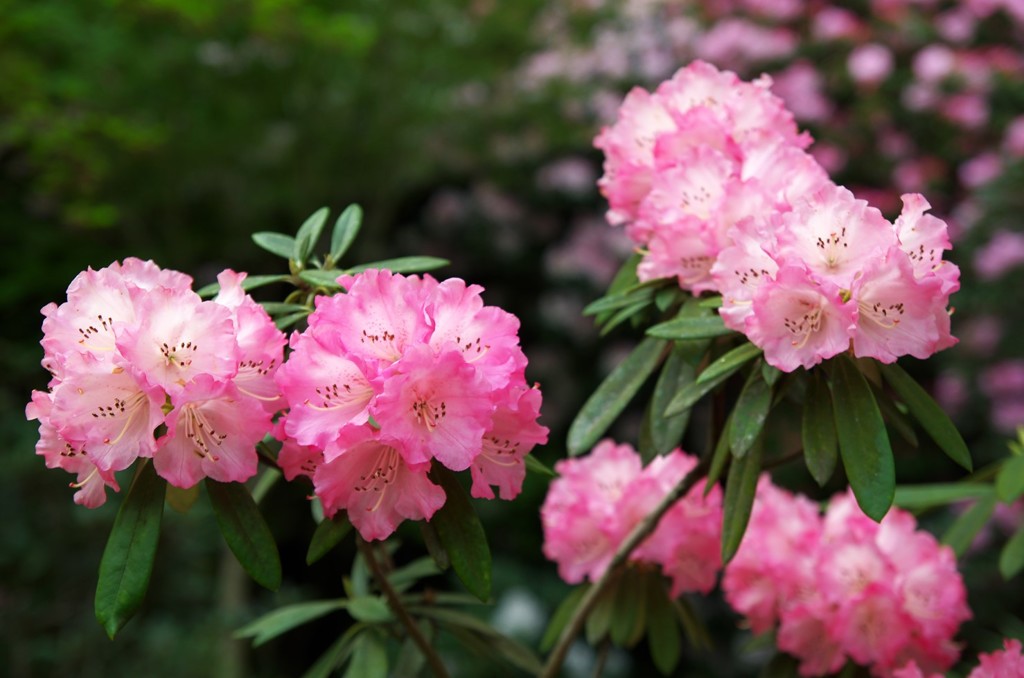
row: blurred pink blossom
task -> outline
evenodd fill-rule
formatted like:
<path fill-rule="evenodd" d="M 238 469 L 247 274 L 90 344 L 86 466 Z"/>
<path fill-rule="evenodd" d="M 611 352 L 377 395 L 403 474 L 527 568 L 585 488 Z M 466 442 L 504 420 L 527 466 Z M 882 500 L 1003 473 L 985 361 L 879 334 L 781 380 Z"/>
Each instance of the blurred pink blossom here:
<path fill-rule="evenodd" d="M 982 280 L 993 280 L 1001 276 L 1010 270 L 1024 263 L 1024 233 L 1004 230 L 1000 230 L 992 237 L 988 243 L 977 250 L 974 257 L 973 264 L 976 272 Z"/>
<path fill-rule="evenodd" d="M 812 20 L 811 35 L 818 40 L 825 42 L 846 39 L 855 39 L 864 29 L 860 19 L 851 11 L 832 6 L 827 6 L 815 14 Z"/>
<path fill-rule="evenodd" d="M 880 83 L 886 79 L 893 70 L 894 60 L 893 55 L 890 49 L 878 43 L 869 43 L 856 47 L 850 54 L 847 61 L 847 68 L 854 81 L 862 85 L 872 86 Z"/>
<path fill-rule="evenodd" d="M 825 83 L 824 78 L 820 72 L 810 61 L 800 59 L 773 76 L 774 82 L 772 89 L 775 94 L 780 96 L 798 120 L 810 122 L 826 120 L 832 115 L 834 104 L 824 95 Z"/>
<path fill-rule="evenodd" d="M 915 55 L 912 68 L 915 75 L 919 80 L 926 82 L 935 82 L 940 81 L 952 73 L 956 60 L 956 55 L 948 46 L 940 43 L 936 43 L 927 46 Z"/>
<path fill-rule="evenodd" d="M 1008 125 L 1004 133 L 1002 145 L 1004 151 L 1012 157 L 1017 158 L 1024 157 L 1024 115 L 1015 117 Z"/>
<path fill-rule="evenodd" d="M 739 18 L 729 18 L 717 22 L 705 33 L 697 39 L 694 49 L 696 56 L 720 66 L 740 70 L 746 65 L 752 62 L 781 58 L 790 55 L 797 47 L 797 36 L 786 28 L 770 28 Z"/>
<path fill-rule="evenodd" d="M 989 109 L 987 101 L 982 95 L 973 93 L 961 93 L 948 98 L 940 104 L 940 110 L 947 119 L 968 129 L 976 129 L 985 125 L 989 119 Z"/>

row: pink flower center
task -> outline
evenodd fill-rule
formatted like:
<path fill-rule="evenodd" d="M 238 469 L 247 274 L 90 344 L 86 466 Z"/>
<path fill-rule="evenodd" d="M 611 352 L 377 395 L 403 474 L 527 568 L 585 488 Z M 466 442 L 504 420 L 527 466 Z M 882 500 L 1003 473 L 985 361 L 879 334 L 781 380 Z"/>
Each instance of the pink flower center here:
<path fill-rule="evenodd" d="M 429 432 L 433 432 L 443 421 L 447 415 L 446 402 L 443 400 L 439 403 L 435 405 L 425 398 L 421 398 L 413 403 L 412 407 L 417 423 L 426 427 Z"/>
<path fill-rule="evenodd" d="M 794 337 L 791 343 L 795 348 L 803 348 L 813 334 L 817 333 L 821 328 L 823 312 L 820 306 L 805 300 L 799 300 L 798 305 L 806 310 L 803 314 L 796 317 L 787 316 L 783 321 L 785 327 Z"/>
<path fill-rule="evenodd" d="M 388 487 L 394 482 L 399 462 L 399 456 L 396 450 L 389 446 L 382 446 L 370 471 L 359 476 L 359 481 L 353 489 L 357 492 L 373 492 L 379 495 L 373 505 L 366 508 L 366 512 L 373 512 L 381 505 Z"/>
<path fill-rule="evenodd" d="M 197 456 L 215 462 L 220 458 L 211 451 L 220 447 L 228 434 L 218 432 L 210 423 L 202 411 L 190 403 L 183 407 L 182 415 L 185 420 L 185 437 L 190 441 Z"/>
<path fill-rule="evenodd" d="M 844 249 L 848 249 L 848 244 L 846 240 L 846 227 L 843 227 L 838 233 L 833 232 L 826 238 L 817 237 L 816 247 L 822 251 L 826 264 L 831 268 L 835 268 L 840 260 L 840 252 Z"/>

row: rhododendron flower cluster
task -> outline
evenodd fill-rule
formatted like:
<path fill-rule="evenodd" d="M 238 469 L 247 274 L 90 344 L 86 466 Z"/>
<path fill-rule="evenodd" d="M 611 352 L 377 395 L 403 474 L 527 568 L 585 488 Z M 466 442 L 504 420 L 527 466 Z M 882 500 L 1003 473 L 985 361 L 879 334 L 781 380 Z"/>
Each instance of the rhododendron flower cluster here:
<path fill-rule="evenodd" d="M 568 583 L 575 584 L 587 579 L 597 581 L 605 571 L 616 550 L 633 529 L 697 464 L 697 459 L 677 449 L 666 455 L 656 457 L 644 468 L 638 453 L 629 445 L 603 440 L 585 457 L 562 460 L 554 467 L 561 476 L 552 482 L 541 510 L 544 538 L 543 551 L 546 557 L 557 562 L 560 576 Z M 705 496 L 703 479 L 664 515 L 655 531 L 631 555 L 631 560 L 659 564 L 671 580 L 673 597 L 688 591 L 709 592 L 714 586 L 721 561 L 722 493 L 717 485 Z"/>
<path fill-rule="evenodd" d="M 951 548 L 939 545 L 931 534 L 917 529 L 912 515 L 894 507 L 880 524 L 863 515 L 850 492 L 833 498 L 824 516 L 820 516 L 814 503 L 773 486 L 766 474 L 760 480 L 749 525 L 740 549 L 726 568 L 723 583 L 726 600 L 748 619 L 754 633 L 766 632 L 778 624 L 777 641 L 779 648 L 799 658 L 801 676 L 825 675 L 839 670 L 848 659 L 871 668 L 873 675 L 889 676 L 912 661 L 925 671 L 948 670 L 960 653 L 952 639 L 961 623 L 972 616 L 966 604 L 966 591 Z"/>
<path fill-rule="evenodd" d="M 1003 649 L 989 653 L 983 653 L 979 655 L 979 665 L 973 669 L 967 678 L 1024 678 L 1024 657 L 1021 652 L 1022 646 L 1020 640 L 1010 639 L 1005 639 Z M 942 673 L 926 674 L 917 666 L 916 662 L 911 661 L 908 665 L 892 673 L 894 678 L 944 678 Z"/>
<path fill-rule="evenodd" d="M 547 441 L 547 429 L 537 423 L 542 394 L 525 383 L 526 359 L 518 343 L 518 319 L 503 310 L 482 304 L 481 287 L 454 278 L 439 282 L 429 276 L 406 276 L 374 270 L 337 279 L 348 293 L 318 298 L 307 329 L 291 338 L 292 354 L 276 376 L 289 408 L 282 428 L 286 443 L 278 458 L 287 478 L 309 476 L 328 516 L 343 508 L 364 539 L 384 539 L 404 520 L 429 519 L 445 502 L 445 492 L 427 476 L 433 460 L 453 471 L 471 470 L 473 497 L 494 498 L 494 485 L 503 500 L 519 494 L 525 473 L 524 456 L 536 445 Z"/>
<path fill-rule="evenodd" d="M 641 281 L 675 276 L 681 287 L 696 294 L 713 290 L 723 294 L 722 318 L 728 327 L 743 333 L 763 350 L 768 363 L 786 372 L 808 367 L 852 348 L 855 355 L 891 363 L 904 354 L 924 358 L 953 344 L 947 307 L 950 294 L 959 289 L 959 269 L 941 258 L 950 245 L 946 223 L 926 212 L 930 206 L 920 194 L 903 195 L 903 211 L 893 225 L 879 211 L 832 182 L 815 160 L 803 150 L 811 140 L 798 132 L 791 113 L 769 90 L 771 82 L 766 76 L 751 84 L 698 60 L 650 93 L 635 88 L 623 103 L 617 124 L 603 130 L 594 143 L 606 152 L 605 173 L 599 183 L 610 204 L 609 219 L 613 224 L 627 223 L 627 232 L 644 250 L 636 272 Z"/>
<path fill-rule="evenodd" d="M 285 338 L 262 308 L 241 290 L 245 275 L 225 270 L 218 278 L 222 290 L 213 301 L 204 301 L 191 289 L 191 277 L 157 267 L 154 263 L 131 258 L 99 270 L 86 269 L 69 285 L 67 302 L 43 307 L 43 364 L 52 374 L 48 392 L 35 391 L 25 413 L 40 424 L 40 439 L 36 449 L 50 468 L 60 468 L 77 475 L 75 502 L 94 508 L 105 501 L 105 488 L 119 489 L 114 473 L 129 467 L 138 457 L 152 458 L 157 473 L 173 485 L 187 489 L 205 476 L 222 482 L 246 480 L 256 473 L 257 457 L 254 446 L 271 428 L 271 416 L 282 404 L 273 375 L 281 364 Z"/>

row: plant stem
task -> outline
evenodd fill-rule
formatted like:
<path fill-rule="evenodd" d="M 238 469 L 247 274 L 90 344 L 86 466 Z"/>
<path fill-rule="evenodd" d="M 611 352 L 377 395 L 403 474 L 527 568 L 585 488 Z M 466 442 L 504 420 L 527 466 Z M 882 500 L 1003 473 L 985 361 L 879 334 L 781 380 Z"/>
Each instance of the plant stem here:
<path fill-rule="evenodd" d="M 541 678 L 556 678 L 573 641 L 580 631 L 586 617 L 619 568 L 625 563 L 629 556 L 656 528 L 663 515 L 671 508 L 673 504 L 688 493 L 708 472 L 708 462 L 703 458 L 662 500 L 629 534 L 614 554 L 606 570 L 596 584 L 589 589 L 580 601 L 569 622 L 563 630 L 541 674 Z"/>
<path fill-rule="evenodd" d="M 449 678 L 449 674 L 443 663 L 404 606 L 382 570 L 372 546 L 361 538 L 357 536 L 356 540 L 358 548 L 362 554 L 375 581 L 387 599 L 388 605 L 405 628 L 409 636 L 417 646 L 425 658 L 436 678 Z"/>

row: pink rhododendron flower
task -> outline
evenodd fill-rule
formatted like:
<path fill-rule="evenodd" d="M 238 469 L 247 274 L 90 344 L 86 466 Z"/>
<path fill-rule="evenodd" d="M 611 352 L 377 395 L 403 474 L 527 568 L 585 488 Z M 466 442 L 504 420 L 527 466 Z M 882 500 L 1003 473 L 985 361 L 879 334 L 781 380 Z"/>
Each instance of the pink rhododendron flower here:
<path fill-rule="evenodd" d="M 617 445 L 610 440 L 603 440 L 585 457 L 560 461 L 555 465 L 560 477 L 553 481 L 541 510 L 545 538 L 543 548 L 545 556 L 557 562 L 560 576 L 569 583 L 599 579 L 622 541 L 636 526 L 697 463 L 696 459 L 678 450 L 656 458 L 644 469 L 636 451 L 627 444 Z M 703 481 L 667 512 L 656 530 L 631 556 L 632 560 L 657 563 L 672 581 L 673 596 L 688 591 L 711 591 L 720 565 L 721 513 L 721 490 L 716 486 L 705 498 Z"/>
<path fill-rule="evenodd" d="M 541 392 L 525 383 L 526 359 L 518 343 L 519 320 L 499 308 L 483 305 L 482 288 L 454 278 L 440 283 L 430 276 L 403 276 L 373 269 L 358 275 L 338 278 L 348 293 L 318 299 L 306 331 L 291 338 L 292 354 L 275 376 L 289 409 L 276 436 L 285 440 L 280 463 L 288 476 L 309 475 L 326 510 L 345 510 L 364 539 L 384 539 L 405 519 L 428 519 L 444 501 L 444 492 L 425 478 L 433 461 L 455 471 L 471 469 L 474 497 L 494 498 L 494 485 L 504 500 L 519 494 L 525 474 L 524 456 L 537 444 L 547 442 L 547 429 L 538 424 Z M 359 483 L 344 460 L 374 466 Z M 374 492 L 388 498 L 371 501 L 365 491 L 346 486 L 356 482 L 360 487 L 385 476 L 390 480 L 371 483 Z M 407 484 L 414 495 L 406 500 L 385 489 L 392 483 Z"/>
<path fill-rule="evenodd" d="M 835 672 L 849 659 L 871 668 L 872 675 L 915 675 L 950 668 L 960 654 L 952 639 L 962 622 L 970 617 L 964 586 L 951 549 L 939 545 L 933 536 L 918 529 L 912 515 L 893 508 L 879 525 L 862 514 L 850 492 L 833 497 L 823 518 L 812 504 L 775 488 L 764 475 L 759 483 L 748 531 L 736 556 L 726 568 L 723 585 L 727 602 L 748 618 L 755 633 L 768 631 L 778 622 L 778 647 L 800 659 L 800 675 L 815 676 Z"/>
<path fill-rule="evenodd" d="M 313 477 L 316 493 L 323 503 L 325 515 L 332 516 L 340 509 L 346 510 L 348 517 L 364 539 L 373 540 L 389 537 L 403 520 L 429 520 L 445 501 L 445 492 L 427 478 L 428 463 L 409 465 L 395 448 L 380 440 L 368 426 L 335 443 L 337 449 L 327 453 L 330 460 L 317 465 Z"/>
<path fill-rule="evenodd" d="M 1006 639 L 1004 643 L 1004 649 L 987 654 L 979 654 L 979 666 L 972 670 L 967 678 L 1024 678 L 1024 656 L 1022 656 L 1022 646 L 1020 640 Z"/>
<path fill-rule="evenodd" d="M 113 473 L 127 468 L 139 457 L 155 457 L 156 472 L 173 484 L 187 488 L 205 476 L 224 481 L 243 481 L 256 472 L 256 456 L 253 445 L 267 433 L 280 400 L 273 374 L 281 362 L 284 338 L 262 308 L 240 289 L 245 275 L 225 270 L 219 278 L 223 288 L 216 301 L 202 301 L 190 288 L 192 278 L 133 258 L 96 271 L 90 269 L 78 275 L 68 288 L 68 301 L 43 308 L 43 364 L 53 373 L 50 393 L 34 396 L 26 415 L 40 421 L 41 449 L 49 464 L 79 474 L 77 501 L 91 507 L 104 503 L 104 487 L 118 488 Z M 155 437 L 163 424 L 168 432 Z"/>

